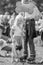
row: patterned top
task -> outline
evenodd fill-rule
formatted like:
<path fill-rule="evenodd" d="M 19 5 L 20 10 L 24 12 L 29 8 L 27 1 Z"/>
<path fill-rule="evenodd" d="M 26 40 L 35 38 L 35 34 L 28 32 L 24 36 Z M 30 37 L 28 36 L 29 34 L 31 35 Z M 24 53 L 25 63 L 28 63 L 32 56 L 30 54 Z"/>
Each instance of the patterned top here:
<path fill-rule="evenodd" d="M 19 45 L 19 46 L 22 45 L 22 41 L 24 38 L 25 34 L 24 34 L 25 21 L 22 15 L 20 14 L 16 16 L 14 24 L 12 27 L 10 35 L 11 35 L 13 41 L 14 42 L 16 43 L 16 45 Z M 16 42 L 15 41 L 16 41 Z"/>
<path fill-rule="evenodd" d="M 14 35 L 16 35 L 17 37 L 17 35 L 21 36 L 22 33 L 23 35 L 24 31 L 24 26 L 25 28 L 24 24 L 25 26 L 25 21 L 22 15 L 20 14 L 16 16 L 14 24 L 12 27 L 12 33 L 14 30 Z"/>

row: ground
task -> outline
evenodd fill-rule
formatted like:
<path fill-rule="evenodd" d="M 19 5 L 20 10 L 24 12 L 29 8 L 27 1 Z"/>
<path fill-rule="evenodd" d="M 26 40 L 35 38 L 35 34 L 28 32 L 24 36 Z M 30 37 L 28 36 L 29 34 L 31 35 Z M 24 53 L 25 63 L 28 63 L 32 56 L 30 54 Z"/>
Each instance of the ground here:
<path fill-rule="evenodd" d="M 36 61 L 40 62 L 43 61 L 43 43 L 40 39 L 41 37 L 39 35 L 38 37 L 34 39 L 35 46 L 36 54 Z M 16 62 L 12 63 L 11 60 L 12 62 L 12 58 L 8 58 L 4 57 L 6 58 L 0 57 L 0 65 L 22 65 L 24 64 L 20 62 Z M 29 64 L 25 62 L 24 65 L 40 65 L 38 64 Z M 42 65 L 43 65 L 43 64 L 39 64 Z"/>

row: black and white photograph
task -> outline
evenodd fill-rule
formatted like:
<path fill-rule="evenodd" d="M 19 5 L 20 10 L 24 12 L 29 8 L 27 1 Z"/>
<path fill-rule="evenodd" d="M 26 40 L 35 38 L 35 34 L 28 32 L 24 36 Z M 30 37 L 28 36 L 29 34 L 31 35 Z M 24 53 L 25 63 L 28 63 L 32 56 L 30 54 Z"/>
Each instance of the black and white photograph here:
<path fill-rule="evenodd" d="M 43 65 L 43 0 L 0 0 L 0 65 Z"/>

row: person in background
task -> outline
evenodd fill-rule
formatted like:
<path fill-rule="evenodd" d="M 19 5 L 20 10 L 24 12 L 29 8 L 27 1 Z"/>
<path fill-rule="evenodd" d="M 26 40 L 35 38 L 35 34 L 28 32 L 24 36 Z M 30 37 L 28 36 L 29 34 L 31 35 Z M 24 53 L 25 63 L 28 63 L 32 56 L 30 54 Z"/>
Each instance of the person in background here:
<path fill-rule="evenodd" d="M 11 17 L 9 21 L 10 27 L 12 27 L 14 23 L 14 22 L 16 15 L 15 17 L 15 13 L 14 12 L 11 16 Z"/>
<path fill-rule="evenodd" d="M 40 32 L 39 33 L 39 36 L 41 32 L 41 39 L 43 42 L 43 17 L 42 13 L 43 15 L 42 11 L 40 17 L 38 21 L 35 21 L 36 26 L 35 24 L 36 31 Z"/>
<path fill-rule="evenodd" d="M 4 30 L 4 28 L 1 24 L 0 27 L 0 40 L 2 37 L 2 33 Z"/>
<path fill-rule="evenodd" d="M 42 26 L 41 35 L 41 39 L 43 42 L 43 12 L 41 12 L 42 16 Z"/>
<path fill-rule="evenodd" d="M 10 15 L 6 12 L 4 16 L 3 15 L 3 20 L 2 24 L 5 29 L 3 32 L 3 35 L 10 37 L 10 27 L 9 23 Z"/>
<path fill-rule="evenodd" d="M 0 39 L 1 39 L 3 31 L 4 31 L 4 28 L 2 24 L 3 20 L 3 15 L 0 15 Z"/>

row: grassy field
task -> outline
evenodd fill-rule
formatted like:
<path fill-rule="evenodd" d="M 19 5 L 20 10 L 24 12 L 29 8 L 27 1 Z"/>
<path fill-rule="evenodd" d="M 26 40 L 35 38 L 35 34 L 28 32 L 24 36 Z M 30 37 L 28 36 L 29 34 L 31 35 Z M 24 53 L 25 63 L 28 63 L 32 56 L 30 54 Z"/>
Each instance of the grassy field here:
<path fill-rule="evenodd" d="M 1 58 L 0 56 L 0 65 L 43 65 L 43 64 L 31 64 L 24 62 L 26 63 L 16 62 L 12 63 L 10 62 L 10 58 Z"/>

